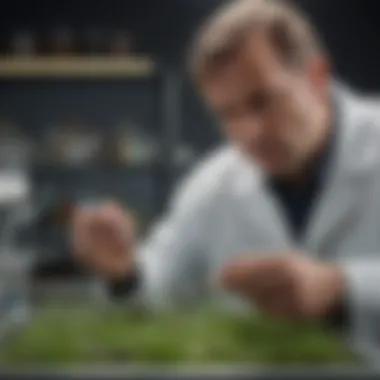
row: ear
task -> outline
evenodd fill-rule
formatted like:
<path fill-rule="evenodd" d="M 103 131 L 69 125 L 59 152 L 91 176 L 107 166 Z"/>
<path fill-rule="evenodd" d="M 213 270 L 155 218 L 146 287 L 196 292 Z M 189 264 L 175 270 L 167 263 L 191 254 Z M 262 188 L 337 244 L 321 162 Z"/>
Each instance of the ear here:
<path fill-rule="evenodd" d="M 313 59 L 309 65 L 309 80 L 313 87 L 317 89 L 319 93 L 323 94 L 324 92 L 328 90 L 331 74 L 331 69 L 329 61 L 323 57 L 318 57 Z"/>

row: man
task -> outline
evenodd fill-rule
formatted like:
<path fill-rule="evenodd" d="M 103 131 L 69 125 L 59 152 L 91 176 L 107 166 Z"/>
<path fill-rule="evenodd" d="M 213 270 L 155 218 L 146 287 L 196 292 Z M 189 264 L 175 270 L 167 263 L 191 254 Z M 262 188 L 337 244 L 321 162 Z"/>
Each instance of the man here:
<path fill-rule="evenodd" d="M 204 25 L 196 39 L 191 57 L 192 74 L 206 102 L 216 115 L 229 143 L 205 159 L 179 188 L 167 215 L 156 227 L 144 243 L 137 247 L 130 217 L 116 205 L 109 204 L 92 209 L 78 209 L 73 228 L 75 247 L 78 258 L 116 285 L 121 293 L 128 290 L 152 306 L 163 307 L 210 299 L 229 305 L 254 306 L 274 317 L 299 321 L 313 319 L 328 323 L 338 322 L 349 338 L 366 348 L 371 347 L 380 311 L 380 149 L 380 115 L 374 106 L 333 82 L 326 54 L 307 21 L 299 12 L 280 2 L 259 0 L 235 1 L 218 12 Z"/>

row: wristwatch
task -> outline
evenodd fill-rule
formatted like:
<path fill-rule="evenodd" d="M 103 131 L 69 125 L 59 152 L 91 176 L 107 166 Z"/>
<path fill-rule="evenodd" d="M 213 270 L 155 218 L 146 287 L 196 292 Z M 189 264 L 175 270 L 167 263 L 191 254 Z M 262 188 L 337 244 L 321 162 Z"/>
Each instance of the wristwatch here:
<path fill-rule="evenodd" d="M 348 297 L 344 297 L 330 312 L 326 317 L 324 321 L 326 326 L 342 332 L 347 330 L 350 326 L 350 319 L 349 304 L 347 298 Z"/>
<path fill-rule="evenodd" d="M 140 272 L 136 266 L 134 270 L 127 275 L 121 280 L 113 281 L 109 282 L 108 286 L 108 290 L 110 295 L 115 298 L 123 298 L 131 296 L 135 293 L 138 288 L 141 281 L 141 276 Z"/>

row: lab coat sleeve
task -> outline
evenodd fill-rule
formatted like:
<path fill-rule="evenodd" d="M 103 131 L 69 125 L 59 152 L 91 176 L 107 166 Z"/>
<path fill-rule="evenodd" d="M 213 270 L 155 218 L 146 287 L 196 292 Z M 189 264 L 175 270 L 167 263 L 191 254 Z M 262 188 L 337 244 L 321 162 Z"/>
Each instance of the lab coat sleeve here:
<path fill-rule="evenodd" d="M 187 305 L 200 302 L 206 296 L 207 290 L 206 282 L 208 263 L 207 257 L 206 240 L 210 224 L 210 210 L 215 199 L 214 191 L 205 189 L 203 178 L 198 176 L 189 181 L 185 181 L 176 191 L 167 213 L 153 228 L 139 248 L 136 257 L 141 276 L 140 288 L 138 292 L 138 298 L 149 308 L 157 309 Z"/>
<path fill-rule="evenodd" d="M 349 314 L 348 319 L 348 337 L 357 350 L 368 358 L 372 356 L 379 357 L 380 351 L 380 323 L 380 258 L 353 258 L 344 260 L 341 264 L 346 276 L 347 284 L 346 300 Z"/>

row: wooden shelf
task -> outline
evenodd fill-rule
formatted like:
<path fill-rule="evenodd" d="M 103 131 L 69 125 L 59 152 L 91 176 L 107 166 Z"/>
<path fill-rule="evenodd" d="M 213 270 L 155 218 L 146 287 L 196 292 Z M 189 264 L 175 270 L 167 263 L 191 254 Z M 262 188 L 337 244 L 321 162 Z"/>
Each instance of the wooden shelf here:
<path fill-rule="evenodd" d="M 162 168 L 162 165 L 159 165 L 156 163 L 141 165 L 127 164 L 106 164 L 102 165 L 82 166 L 74 167 L 76 166 L 68 166 L 61 164 L 40 164 L 36 163 L 38 164 L 33 165 L 32 170 L 35 173 L 53 173 L 57 175 L 61 175 L 67 173 L 80 174 L 85 173 L 87 174 L 98 173 L 102 174 L 107 173 L 117 173 L 119 172 L 125 175 L 128 173 L 140 173 L 157 172 L 157 170 Z"/>
<path fill-rule="evenodd" d="M 149 77 L 153 75 L 155 71 L 155 66 L 151 59 L 144 57 L 137 56 L 125 57 L 46 57 L 20 58 L 8 57 L 0 58 L 0 79 L 7 79 L 50 78 L 54 79 L 65 78 L 63 79 L 78 78 L 88 79 L 95 78 L 130 78 Z"/>

